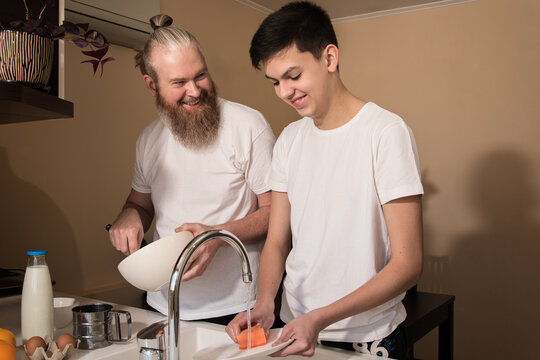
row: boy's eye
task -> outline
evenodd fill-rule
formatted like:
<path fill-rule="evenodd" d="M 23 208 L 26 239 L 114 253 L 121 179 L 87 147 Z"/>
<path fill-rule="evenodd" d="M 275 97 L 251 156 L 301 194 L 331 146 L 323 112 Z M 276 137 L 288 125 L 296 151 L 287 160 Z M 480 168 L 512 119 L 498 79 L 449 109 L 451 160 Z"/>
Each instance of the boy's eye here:
<path fill-rule="evenodd" d="M 298 80 L 301 76 L 302 73 L 297 74 L 299 75 L 293 77 L 292 75 L 290 78 L 292 80 Z"/>

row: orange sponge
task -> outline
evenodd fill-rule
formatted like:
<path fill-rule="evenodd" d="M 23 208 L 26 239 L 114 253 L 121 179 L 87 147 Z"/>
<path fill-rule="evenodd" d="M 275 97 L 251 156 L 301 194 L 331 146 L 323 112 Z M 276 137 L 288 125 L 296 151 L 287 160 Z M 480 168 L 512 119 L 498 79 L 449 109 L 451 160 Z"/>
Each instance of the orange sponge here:
<path fill-rule="evenodd" d="M 261 325 L 257 323 L 257 325 L 251 327 L 251 348 L 255 347 L 260 346 L 267 344 L 267 337 Z M 248 341 L 248 329 L 246 328 L 238 334 L 237 338 L 239 345 L 239 350 L 243 350 L 247 349 Z"/>

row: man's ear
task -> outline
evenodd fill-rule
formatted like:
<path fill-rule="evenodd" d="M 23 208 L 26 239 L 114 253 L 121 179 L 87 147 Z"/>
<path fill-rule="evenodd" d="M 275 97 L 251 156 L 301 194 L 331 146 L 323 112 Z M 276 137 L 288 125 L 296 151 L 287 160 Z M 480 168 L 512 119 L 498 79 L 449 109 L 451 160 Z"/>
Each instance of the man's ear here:
<path fill-rule="evenodd" d="M 338 69 L 339 59 L 339 50 L 337 46 L 333 44 L 329 44 L 324 50 L 323 52 L 323 56 L 327 67 L 329 72 L 334 72 Z"/>
<path fill-rule="evenodd" d="M 148 75 L 144 75 L 143 78 L 145 82 L 147 88 L 151 95 L 155 97 L 157 93 L 157 90 L 156 85 L 153 79 Z"/>

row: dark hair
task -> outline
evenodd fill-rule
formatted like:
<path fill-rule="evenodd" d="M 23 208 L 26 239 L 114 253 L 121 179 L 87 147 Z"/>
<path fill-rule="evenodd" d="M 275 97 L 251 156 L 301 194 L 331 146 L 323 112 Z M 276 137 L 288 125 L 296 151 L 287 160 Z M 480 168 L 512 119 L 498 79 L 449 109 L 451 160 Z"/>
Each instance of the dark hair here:
<path fill-rule="evenodd" d="M 260 69 L 260 63 L 265 61 L 275 54 L 288 47 L 295 44 L 299 51 L 303 52 L 308 51 L 317 59 L 320 59 L 323 50 L 330 44 L 338 45 L 336 36 L 330 19 L 326 11 L 317 5 L 307 1 L 298 1 L 289 3 L 267 17 L 262 23 L 254 35 L 251 43 L 250 54 L 252 64 L 256 69 Z"/>

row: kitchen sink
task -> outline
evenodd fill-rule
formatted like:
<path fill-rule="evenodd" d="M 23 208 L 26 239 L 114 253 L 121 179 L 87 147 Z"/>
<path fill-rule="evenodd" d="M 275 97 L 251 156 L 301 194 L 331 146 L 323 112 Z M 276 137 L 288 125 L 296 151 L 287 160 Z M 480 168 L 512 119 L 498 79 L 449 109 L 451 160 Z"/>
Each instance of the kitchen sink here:
<path fill-rule="evenodd" d="M 223 326 L 213 324 L 194 322 L 182 327 L 180 331 L 180 360 L 193 360 L 196 353 L 210 346 L 222 346 L 233 343 L 225 331 Z M 318 346 L 314 356 L 310 359 L 317 360 L 329 360 L 327 359 L 340 360 L 381 359 L 377 357 L 363 354 L 362 355 L 322 346 Z M 130 359 L 137 360 L 139 356 L 139 350 L 134 340 L 129 344 L 127 344 L 122 347 L 116 346 L 115 353 L 101 356 L 98 358 L 105 360 L 121 360 Z M 290 356 L 286 359 L 295 360 L 304 360 L 307 358 L 300 356 Z M 263 356 L 256 359 L 269 359 L 271 357 Z M 78 359 L 87 359 L 86 357 L 81 357 Z M 93 356 L 89 359 L 98 359 Z M 96 351 L 106 350 L 100 349 Z"/>
<path fill-rule="evenodd" d="M 116 343 L 104 348 L 93 350 L 77 350 L 67 360 L 139 360 L 139 350 L 137 343 L 136 334 L 151 324 L 166 320 L 163 315 L 155 312 L 118 304 L 114 304 L 115 309 L 130 311 L 133 320 L 132 327 L 132 336 L 130 341 L 126 343 Z M 210 346 L 223 346 L 233 343 L 224 330 L 224 326 L 198 321 L 180 321 L 181 360 L 189 360 L 193 359 L 194 354 Z M 0 298 L 0 316 L 3 322 L 3 326 L 12 330 L 16 335 L 17 339 L 16 360 L 29 360 L 21 344 L 20 325 L 20 295 Z M 313 360 L 353 360 L 368 359 L 379 360 L 380 358 L 365 354 L 357 354 L 318 345 Z M 94 299 L 74 296 L 81 305 L 102 302 Z M 71 332 L 72 326 L 70 325 L 65 328 L 56 330 L 56 336 L 62 333 Z M 305 360 L 305 357 L 297 356 L 290 356 L 286 359 L 295 360 Z M 55 296 L 73 296 L 68 294 L 60 293 L 55 293 Z M 271 359 L 265 356 L 257 359 Z"/>

